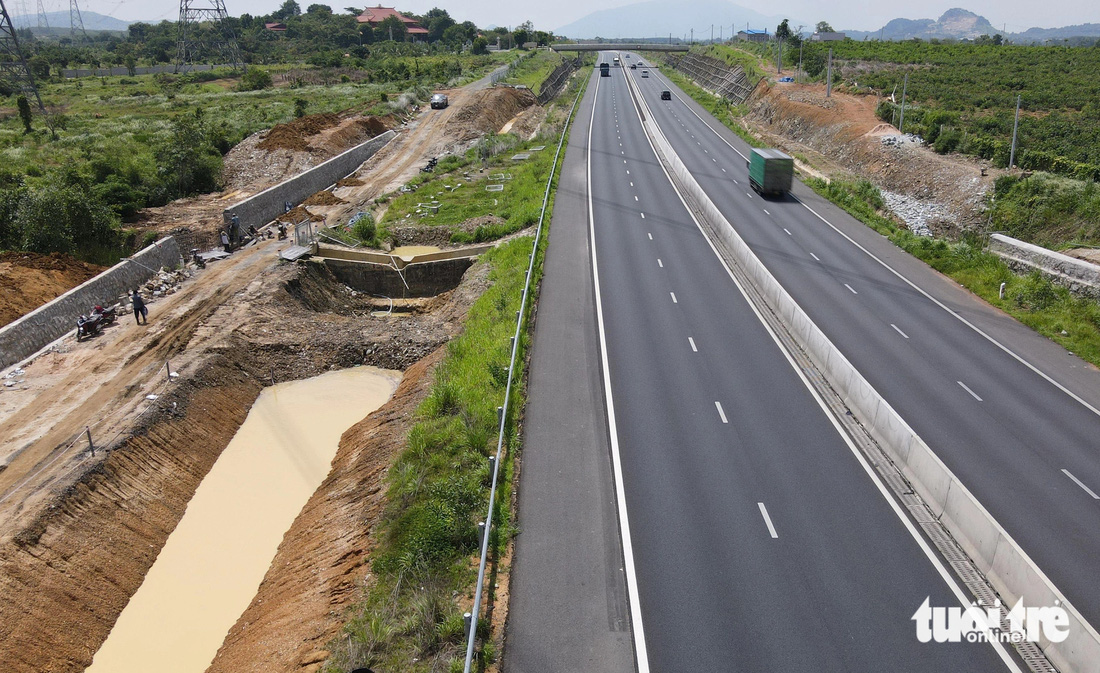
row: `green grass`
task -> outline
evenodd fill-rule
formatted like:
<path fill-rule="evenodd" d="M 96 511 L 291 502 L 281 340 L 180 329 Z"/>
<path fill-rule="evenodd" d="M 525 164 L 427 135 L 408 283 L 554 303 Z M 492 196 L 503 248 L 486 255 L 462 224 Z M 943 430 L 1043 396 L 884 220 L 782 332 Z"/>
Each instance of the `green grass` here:
<path fill-rule="evenodd" d="M 542 194 L 553 157 L 548 137 L 521 143 L 512 136 L 506 134 L 483 141 L 461 157 L 445 157 L 431 174 L 423 174 L 411 182 L 418 189 L 395 197 L 381 222 L 381 237 L 386 238 L 385 228 L 398 224 L 414 224 L 455 228 L 450 240 L 455 243 L 474 243 L 494 240 L 523 229 L 537 222 Z M 459 231 L 457 226 L 468 220 L 485 215 L 493 215 L 504 220 L 501 225 L 480 227 L 473 232 Z M 512 161 L 510 157 L 535 145 L 548 145 L 547 149 L 532 153 L 526 161 Z M 431 213 L 418 208 L 418 204 L 439 201 L 438 213 Z M 486 192 L 485 187 L 488 183 L 504 184 L 502 192 Z M 510 174 L 511 180 L 488 179 L 488 175 Z M 464 171 L 477 178 L 468 183 L 461 179 Z"/>
<path fill-rule="evenodd" d="M 416 410 L 416 422 L 407 435 L 406 445 L 387 475 L 387 503 L 379 543 L 372 557 L 372 580 L 362 600 L 350 609 L 343 635 L 328 645 L 333 654 L 324 669 L 333 673 L 367 665 L 380 670 L 420 672 L 462 669 L 465 647 L 462 613 L 470 608 L 476 583 L 477 521 L 484 517 L 491 478 L 488 457 L 495 452 L 498 426 L 497 407 L 502 405 L 509 374 L 510 342 L 521 300 L 533 238 L 524 235 L 483 254 L 481 261 L 489 266 L 489 287 L 472 305 L 461 335 L 450 343 L 428 395 Z M 520 331 L 512 396 L 505 420 L 504 447 L 490 537 L 490 565 L 486 591 L 492 600 L 499 561 L 515 531 L 511 509 L 515 457 L 520 448 L 519 417 L 525 401 L 525 355 L 530 339 L 528 328 Z M 495 660 L 497 643 L 483 619 L 477 626 L 482 641 L 479 666 Z M 547 239 L 544 234 L 537 253 L 532 291 L 537 292 Z M 542 191 L 524 195 L 525 206 L 541 207 Z M 562 97 L 570 103 L 580 83 L 575 82 Z M 526 325 L 534 305 L 528 302 L 524 319 Z M 552 212 L 553 191 L 546 212 Z M 561 115 L 560 107 L 549 114 Z"/>
<path fill-rule="evenodd" d="M 513 69 L 505 80 L 508 84 L 521 84 L 536 92 L 542 83 L 557 66 L 566 59 L 557 52 L 546 50 L 538 50 L 529 57 L 524 59 L 519 66 Z"/>
<path fill-rule="evenodd" d="M 711 93 L 695 84 L 684 75 L 670 66 L 647 57 L 650 62 L 656 64 L 665 76 L 717 119 L 753 147 L 759 147 L 764 146 L 739 123 L 739 119 L 748 111 L 744 105 L 732 105 L 726 100 Z"/>
<path fill-rule="evenodd" d="M 1100 366 L 1100 304 L 1094 301 L 1073 296 L 1067 289 L 1053 284 L 1036 272 L 1023 276 L 1017 275 L 997 256 L 984 251 L 984 239 L 977 237 L 957 242 L 919 237 L 883 214 L 884 205 L 877 189 L 867 181 L 856 183 L 835 180 L 828 184 L 818 179 L 807 179 L 807 185 L 889 239 L 900 248 L 929 264 L 933 268 L 950 277 L 994 306 L 1001 309 L 1042 335 L 1051 339 L 1090 363 Z M 1005 283 L 1005 299 L 999 297 L 1000 283 Z"/>
<path fill-rule="evenodd" d="M 754 83 L 766 75 L 761 65 L 761 59 L 758 55 L 724 44 L 716 44 L 692 49 L 702 54 L 722 61 L 731 66 L 741 66 L 750 82 Z"/>

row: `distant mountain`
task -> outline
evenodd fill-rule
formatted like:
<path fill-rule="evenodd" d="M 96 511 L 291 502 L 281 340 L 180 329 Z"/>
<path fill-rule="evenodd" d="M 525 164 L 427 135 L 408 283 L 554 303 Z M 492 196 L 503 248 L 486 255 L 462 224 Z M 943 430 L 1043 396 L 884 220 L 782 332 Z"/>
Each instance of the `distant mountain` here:
<path fill-rule="evenodd" d="M 1031 28 L 1021 33 L 1017 33 L 1006 36 L 1011 42 L 1021 44 L 1042 43 L 1048 40 L 1061 40 L 1079 37 L 1096 38 L 1100 37 L 1100 23 L 1087 23 L 1058 28 Z"/>
<path fill-rule="evenodd" d="M 1058 28 L 1032 28 L 1020 33 L 1005 34 L 983 17 L 967 10 L 957 8 L 946 11 L 938 20 L 928 19 L 893 19 L 879 30 L 873 31 L 845 30 L 847 37 L 857 40 L 878 39 L 901 41 L 915 38 L 926 39 L 973 39 L 983 35 L 1001 34 L 1010 41 L 1017 44 L 1042 43 L 1048 40 L 1061 40 L 1079 37 L 1093 38 L 1100 37 L 1100 24 L 1090 23 Z"/>
<path fill-rule="evenodd" d="M 714 37 L 729 39 L 732 33 L 746 28 L 765 29 L 771 34 L 784 18 L 790 18 L 791 30 L 796 30 L 799 24 L 813 26 L 807 21 L 781 16 L 767 16 L 724 0 L 651 0 L 625 6 L 596 11 L 574 22 L 554 29 L 554 35 L 577 39 L 602 38 L 642 38 L 665 37 L 682 38 L 695 29 L 694 40 L 703 41 L 710 39 L 710 26 L 714 25 Z"/>
<path fill-rule="evenodd" d="M 126 31 L 128 26 L 131 22 L 118 19 L 91 11 L 81 11 L 81 17 L 86 31 Z M 50 34 L 68 33 L 70 29 L 70 16 L 69 12 L 49 12 L 44 15 L 50 27 Z M 38 15 L 11 16 L 14 28 L 31 28 L 33 32 L 38 30 Z"/>

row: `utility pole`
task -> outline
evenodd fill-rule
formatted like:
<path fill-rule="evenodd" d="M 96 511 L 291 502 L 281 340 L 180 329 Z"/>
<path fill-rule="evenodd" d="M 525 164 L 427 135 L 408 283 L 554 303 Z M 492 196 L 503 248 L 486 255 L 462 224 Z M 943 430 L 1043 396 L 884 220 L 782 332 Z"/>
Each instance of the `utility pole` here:
<path fill-rule="evenodd" d="M 782 73 L 781 67 L 782 61 L 782 46 L 783 40 L 777 36 L 777 74 Z"/>
<path fill-rule="evenodd" d="M 1017 142 L 1017 135 L 1018 127 L 1021 96 L 1018 94 L 1015 116 L 1009 163 L 1008 167 L 1010 170 L 1014 167 Z"/>
<path fill-rule="evenodd" d="M 236 71 L 242 68 L 242 61 L 235 37 L 227 23 L 228 16 L 224 0 L 180 0 L 180 10 L 177 28 L 177 49 L 176 72 L 186 72 L 196 56 L 202 57 L 215 50 L 221 58 L 231 64 Z M 198 32 L 198 27 L 204 20 L 213 23 L 213 42 L 208 46 Z"/>
<path fill-rule="evenodd" d="M 830 48 L 828 52 L 827 69 L 827 87 L 826 96 L 827 98 L 831 97 L 832 71 L 832 49 Z"/>
<path fill-rule="evenodd" d="M 904 123 L 904 116 L 906 101 L 907 87 L 908 73 L 906 73 L 903 82 L 903 94 L 901 106 L 899 126 L 899 132 L 903 133 Z"/>
<path fill-rule="evenodd" d="M 18 41 L 16 31 L 4 3 L 0 0 L 0 76 L 11 81 L 27 97 L 33 96 L 44 119 L 52 134 L 56 137 L 50 117 L 46 111 L 30 70 Z"/>
<path fill-rule="evenodd" d="M 714 24 L 711 24 L 710 31 L 710 42 L 712 45 L 714 41 L 713 38 L 713 34 Z"/>
<path fill-rule="evenodd" d="M 694 43 L 694 30 L 692 27 L 690 35 L 690 40 L 689 45 L 693 45 Z"/>
<path fill-rule="evenodd" d="M 798 71 L 796 75 L 798 81 L 801 82 L 802 80 L 802 66 L 803 46 L 804 40 L 800 40 L 799 49 L 799 58 Z"/>

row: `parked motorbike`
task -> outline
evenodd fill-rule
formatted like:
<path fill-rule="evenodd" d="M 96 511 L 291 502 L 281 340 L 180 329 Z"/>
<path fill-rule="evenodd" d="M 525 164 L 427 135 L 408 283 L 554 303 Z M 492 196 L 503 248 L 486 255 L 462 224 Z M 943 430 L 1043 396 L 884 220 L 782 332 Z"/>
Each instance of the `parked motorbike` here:
<path fill-rule="evenodd" d="M 89 314 L 80 316 L 77 320 L 76 339 L 79 342 L 85 337 L 96 335 L 101 332 L 104 326 L 111 324 L 116 321 L 117 313 L 116 314 L 117 306 L 113 306 L 105 308 L 97 304 Z"/>

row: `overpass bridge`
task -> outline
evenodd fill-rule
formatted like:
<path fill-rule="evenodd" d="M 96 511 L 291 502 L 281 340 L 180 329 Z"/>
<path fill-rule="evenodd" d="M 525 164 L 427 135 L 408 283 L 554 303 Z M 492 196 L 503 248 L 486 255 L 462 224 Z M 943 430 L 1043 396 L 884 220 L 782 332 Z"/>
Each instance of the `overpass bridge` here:
<path fill-rule="evenodd" d="M 551 45 L 551 49 L 560 52 L 605 51 L 643 51 L 684 52 L 689 51 L 689 45 L 683 44 L 637 43 L 624 42 L 620 43 L 606 43 L 556 43 Z"/>

